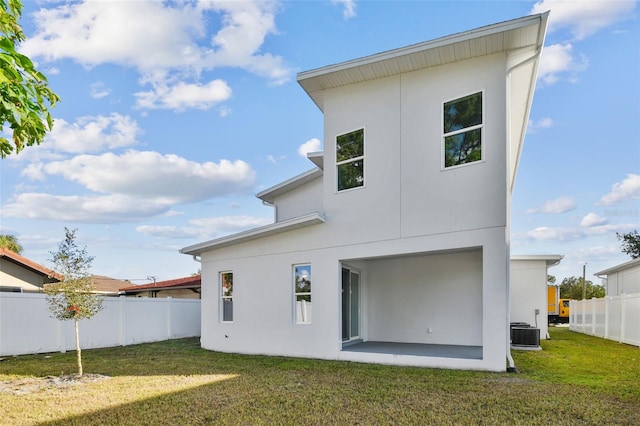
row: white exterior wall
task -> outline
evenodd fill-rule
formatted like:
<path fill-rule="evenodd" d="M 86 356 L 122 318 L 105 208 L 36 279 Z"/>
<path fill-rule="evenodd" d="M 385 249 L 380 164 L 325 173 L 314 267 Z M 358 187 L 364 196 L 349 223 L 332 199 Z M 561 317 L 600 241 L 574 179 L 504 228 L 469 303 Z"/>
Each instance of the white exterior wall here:
<path fill-rule="evenodd" d="M 317 178 L 279 196 L 275 197 L 273 204 L 276 204 L 276 221 L 279 222 L 311 213 L 318 212 L 323 210 L 322 201 L 322 178 Z"/>
<path fill-rule="evenodd" d="M 413 256 L 402 258 L 388 258 L 368 262 L 367 274 L 365 278 L 367 284 L 368 326 L 368 340 L 390 342 L 433 343 L 455 345 L 482 346 L 482 250 L 475 250 L 467 252 Z"/>
<path fill-rule="evenodd" d="M 633 265 L 628 268 L 624 269 L 608 274 L 606 286 L 608 296 L 618 296 L 622 294 L 631 294 L 640 293 L 640 264 L 636 265 Z"/>
<path fill-rule="evenodd" d="M 545 340 L 548 333 L 547 294 L 547 265 L 545 260 L 512 260 L 510 262 L 510 322 L 525 322 L 540 329 L 540 338 Z M 535 314 L 536 308 L 539 312 L 538 316 Z"/>
<path fill-rule="evenodd" d="M 269 354 L 435 367 L 504 371 L 508 338 L 507 262 L 508 256 L 505 76 L 505 55 L 496 55 L 325 91 L 325 164 L 321 199 L 327 222 L 202 253 L 202 347 L 225 352 Z M 362 339 L 483 345 L 482 360 L 392 355 L 341 351 L 341 303 L 340 286 L 341 262 L 362 267 Z M 484 92 L 484 162 L 441 171 L 443 102 L 480 91 Z M 335 136 L 361 128 L 365 128 L 365 187 L 335 193 Z M 293 318 L 292 264 L 311 263 L 313 324 L 295 325 Z M 410 302 L 414 313 L 422 302 L 426 310 L 417 324 L 393 317 L 402 314 L 401 297 L 384 297 L 386 266 L 408 265 L 417 254 L 429 255 L 403 272 L 403 290 L 407 298 L 424 297 Z M 218 276 L 221 271 L 234 272 L 234 322 L 220 322 Z M 428 275 L 424 283 L 407 283 L 414 275 Z M 283 199 L 285 217 L 293 213 L 293 204 Z M 469 321 L 452 318 L 449 309 L 468 317 Z M 394 311 L 388 315 L 378 311 L 383 304 Z M 386 256 L 402 256 L 399 260 L 381 259 Z M 432 324 L 432 334 L 420 332 Z M 451 306 L 454 299 L 463 309 Z"/>
<path fill-rule="evenodd" d="M 44 276 L 14 263 L 3 258 L 0 258 L 0 286 L 20 287 L 26 292 L 37 292 L 41 291 L 44 284 Z"/>

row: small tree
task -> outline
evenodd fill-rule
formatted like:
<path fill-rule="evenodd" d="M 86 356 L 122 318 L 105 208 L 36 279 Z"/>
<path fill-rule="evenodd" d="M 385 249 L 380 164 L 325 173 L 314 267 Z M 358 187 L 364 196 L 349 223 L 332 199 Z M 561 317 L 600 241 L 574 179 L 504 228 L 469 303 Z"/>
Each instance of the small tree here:
<path fill-rule="evenodd" d="M 103 298 L 95 293 L 95 286 L 89 273 L 90 267 L 94 257 L 87 255 L 86 247 L 82 249 L 78 248 L 75 242 L 77 229 L 71 230 L 65 227 L 65 238 L 58 246 L 58 252 L 49 252 L 52 256 L 51 260 L 54 265 L 54 269 L 64 277 L 60 282 L 46 285 L 44 290 L 47 295 L 47 299 L 49 310 L 59 321 L 74 320 L 76 346 L 78 370 L 78 374 L 82 376 L 83 372 L 79 334 L 79 320 L 92 317 L 103 309 Z"/>
<path fill-rule="evenodd" d="M 627 254 L 635 259 L 640 257 L 640 235 L 637 230 L 635 230 L 625 234 L 616 233 L 618 240 L 621 241 L 621 251 Z"/>

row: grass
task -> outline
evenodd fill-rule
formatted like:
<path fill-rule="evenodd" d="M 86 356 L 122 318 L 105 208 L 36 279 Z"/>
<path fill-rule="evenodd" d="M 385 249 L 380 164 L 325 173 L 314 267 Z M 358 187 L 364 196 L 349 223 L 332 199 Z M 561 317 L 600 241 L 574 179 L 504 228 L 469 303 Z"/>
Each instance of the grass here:
<path fill-rule="evenodd" d="M 57 424 L 116 424 L 120 425 L 193 424 L 229 424 L 233 425 L 290 424 L 456 424 L 551 424 L 640 425 L 640 349 L 552 327 L 550 341 L 542 341 L 543 351 L 513 353 L 519 373 L 490 373 L 387 366 L 278 357 L 249 356 L 217 353 L 201 349 L 197 339 L 186 339 L 124 347 L 83 351 L 85 372 L 110 376 L 104 380 L 65 387 L 49 386 L 27 394 L 0 393 L 0 425 Z M 73 374 L 75 370 L 75 353 L 9 357 L 0 362 L 0 382 Z"/>

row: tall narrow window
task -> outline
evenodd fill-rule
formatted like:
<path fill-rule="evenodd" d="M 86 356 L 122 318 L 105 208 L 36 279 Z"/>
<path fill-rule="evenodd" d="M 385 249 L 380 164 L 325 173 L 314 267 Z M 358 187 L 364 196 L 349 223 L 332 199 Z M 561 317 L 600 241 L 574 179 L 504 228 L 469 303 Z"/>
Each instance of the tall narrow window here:
<path fill-rule="evenodd" d="M 305 265 L 294 265 L 293 269 L 294 277 L 294 301 L 295 323 L 311 323 L 312 308 L 311 299 L 311 265 L 307 264 Z"/>
<path fill-rule="evenodd" d="M 482 138 L 483 116 L 483 95 L 481 91 L 461 98 L 444 103 L 443 114 L 444 164 L 444 168 L 452 167 L 482 160 Z"/>
<path fill-rule="evenodd" d="M 360 129 L 336 137 L 336 143 L 337 188 L 338 191 L 364 186 L 364 129 Z"/>
<path fill-rule="evenodd" d="M 233 272 L 220 272 L 220 290 L 221 300 L 222 322 L 233 322 Z"/>

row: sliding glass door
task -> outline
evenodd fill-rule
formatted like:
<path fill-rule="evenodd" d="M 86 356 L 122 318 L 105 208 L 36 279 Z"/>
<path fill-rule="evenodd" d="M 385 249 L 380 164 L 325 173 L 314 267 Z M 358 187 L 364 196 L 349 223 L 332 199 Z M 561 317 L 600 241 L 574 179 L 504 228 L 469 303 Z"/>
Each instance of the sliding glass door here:
<path fill-rule="evenodd" d="M 342 268 L 342 341 L 347 341 L 359 338 L 360 333 L 359 314 L 360 308 L 359 304 L 360 290 L 360 276 L 359 272 L 346 268 Z"/>

